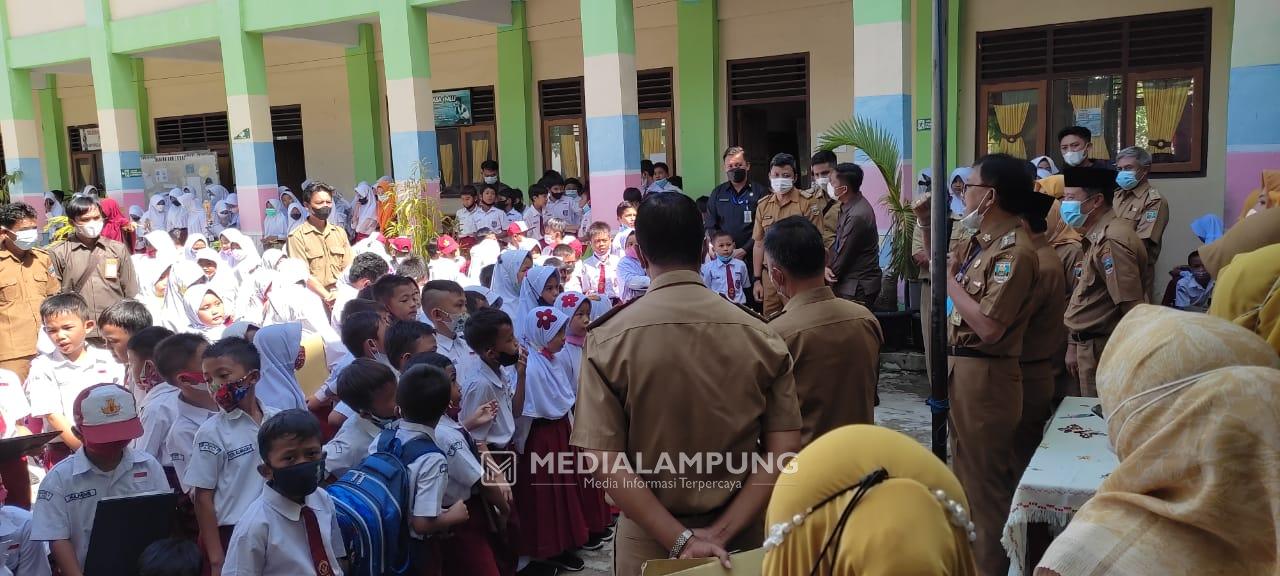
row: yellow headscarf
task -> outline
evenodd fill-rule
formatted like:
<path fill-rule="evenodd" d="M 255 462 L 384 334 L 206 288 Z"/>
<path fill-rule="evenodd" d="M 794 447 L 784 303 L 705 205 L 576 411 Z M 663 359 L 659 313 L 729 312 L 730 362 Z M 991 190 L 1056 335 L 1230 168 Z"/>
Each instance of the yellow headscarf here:
<path fill-rule="evenodd" d="M 1056 174 L 1036 181 L 1035 187 L 1036 191 L 1053 196 L 1058 199 L 1063 198 L 1064 188 L 1064 176 L 1060 174 Z"/>
<path fill-rule="evenodd" d="M 914 440 L 898 432 L 870 425 L 852 425 L 833 430 L 808 445 L 797 457 L 795 473 L 781 475 L 769 502 L 766 527 L 788 523 L 792 526 L 779 545 L 766 552 L 763 574 L 767 576 L 808 575 L 837 527 L 862 478 L 883 467 L 890 478 L 868 489 L 849 515 L 839 541 L 838 555 L 825 558 L 818 574 L 856 574 L 860 576 L 932 575 L 977 575 L 966 529 L 952 525 L 952 513 L 934 494 L 939 490 L 968 514 L 968 504 L 960 484 L 947 466 Z M 799 526 L 794 523 L 796 515 L 804 515 Z M 838 495 L 826 504 L 816 506 L 834 495 Z"/>
<path fill-rule="evenodd" d="M 1209 314 L 1232 322 L 1252 331 L 1268 341 L 1276 351 L 1280 354 L 1280 244 L 1274 244 L 1263 248 L 1235 256 L 1218 274 L 1210 307 Z"/>
<path fill-rule="evenodd" d="M 1124 317 L 1111 336 L 1098 369 L 1098 391 L 1119 465 L 1046 552 L 1039 566 L 1066 576 L 1110 574 L 1170 574 L 1275 575 L 1277 557 L 1277 524 L 1280 520 L 1280 370 L 1280 360 L 1267 344 L 1246 330 L 1215 317 L 1141 304 Z"/>
<path fill-rule="evenodd" d="M 1259 209 L 1257 205 L 1261 196 L 1265 198 L 1265 209 L 1270 209 L 1280 206 L 1280 170 L 1262 170 L 1262 187 L 1251 192 L 1246 199 L 1240 211 L 1237 223 L 1249 216 L 1249 211 Z"/>

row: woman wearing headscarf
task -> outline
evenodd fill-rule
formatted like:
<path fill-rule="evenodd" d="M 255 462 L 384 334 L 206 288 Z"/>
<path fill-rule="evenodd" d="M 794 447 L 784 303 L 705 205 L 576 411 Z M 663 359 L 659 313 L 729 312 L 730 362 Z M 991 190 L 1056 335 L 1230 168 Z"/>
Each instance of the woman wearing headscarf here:
<path fill-rule="evenodd" d="M 276 199 L 268 199 L 265 204 L 263 226 L 262 244 L 264 248 L 275 248 L 284 246 L 290 229 L 288 217 L 280 200 Z"/>
<path fill-rule="evenodd" d="M 1264 339 L 1280 354 L 1280 244 L 1274 244 L 1254 251 L 1238 255 L 1224 268 L 1219 272 L 1208 314 L 1232 322 L 1257 334 Z"/>
<path fill-rule="evenodd" d="M 198 197 L 197 193 L 188 189 L 184 189 L 183 197 L 183 202 L 189 209 L 186 228 L 189 234 L 198 232 L 208 234 L 212 218 L 211 207 Z"/>
<path fill-rule="evenodd" d="M 227 199 L 231 194 L 227 188 L 219 184 L 211 184 L 206 187 L 206 191 L 211 201 L 214 202 L 223 201 Z"/>
<path fill-rule="evenodd" d="M 970 544 L 975 536 L 968 500 L 959 482 L 946 465 L 916 441 L 900 433 L 872 425 L 850 425 L 830 431 L 805 447 L 775 484 L 767 509 L 765 551 L 762 573 L 766 576 L 826 575 L 887 576 L 912 575 L 974 576 L 978 574 Z"/>
<path fill-rule="evenodd" d="M 238 297 L 238 284 L 231 266 L 225 263 L 219 253 L 211 248 L 205 248 L 196 251 L 196 262 L 200 266 L 205 277 L 204 283 L 209 285 L 216 289 L 223 302 L 223 308 L 227 316 L 236 316 L 238 312 L 236 305 Z"/>
<path fill-rule="evenodd" d="M 188 236 L 183 247 L 183 257 L 187 260 L 194 262 L 197 258 L 197 251 L 210 247 L 207 237 L 203 234 L 199 233 L 195 233 Z"/>
<path fill-rule="evenodd" d="M 185 230 L 187 229 L 191 207 L 185 202 L 183 197 L 184 193 L 181 188 L 173 188 L 168 191 L 166 201 L 170 208 L 166 212 L 166 228 L 169 230 Z"/>
<path fill-rule="evenodd" d="M 291 232 L 295 229 L 300 226 L 306 221 L 308 213 L 306 209 L 298 202 L 294 202 L 286 208 L 286 212 L 288 220 L 289 231 Z"/>
<path fill-rule="evenodd" d="M 367 183 L 362 181 L 355 187 L 355 204 L 352 217 L 356 242 L 380 232 L 378 217 L 378 205 L 374 191 Z"/>
<path fill-rule="evenodd" d="M 146 234 L 155 231 L 168 231 L 166 210 L 168 209 L 167 194 L 157 193 L 152 195 L 148 202 L 148 208 L 139 222 Z"/>
<path fill-rule="evenodd" d="M 213 222 L 210 227 L 211 234 L 217 235 L 227 229 L 235 228 L 234 214 L 231 210 L 230 205 L 224 200 L 220 200 L 214 205 L 213 214 Z"/>
<path fill-rule="evenodd" d="M 395 218 L 395 214 L 397 201 L 394 181 L 388 176 L 382 176 L 375 185 L 376 198 L 378 206 L 377 211 L 379 223 L 379 231 L 386 235 L 389 225 Z"/>
<path fill-rule="evenodd" d="M 263 404 L 282 409 L 307 409 L 303 394 L 295 373 L 302 365 L 305 359 L 301 343 L 303 330 L 301 324 L 294 322 L 288 322 L 263 326 L 254 337 L 254 343 L 258 350 L 261 360 L 261 376 L 256 387 L 256 394 Z"/>
<path fill-rule="evenodd" d="M 46 192 L 44 195 L 44 201 L 46 217 L 50 219 L 58 217 L 65 216 L 64 206 L 52 192 Z"/>
<path fill-rule="evenodd" d="M 511 317 L 514 325 L 521 309 L 520 298 L 520 286 L 532 264 L 532 258 L 526 250 L 510 250 L 499 255 L 498 261 L 494 268 L 489 288 L 501 299 L 501 309 Z"/>
<path fill-rule="evenodd" d="M 193 333 L 199 333 L 211 342 L 221 339 L 223 330 L 233 321 L 232 316 L 226 312 L 224 305 L 224 299 L 217 288 L 208 284 L 199 284 L 188 289 L 182 298 L 187 322 L 179 331 Z"/>
<path fill-rule="evenodd" d="M 323 302 L 316 294 L 308 289 L 305 284 L 310 275 L 305 261 L 288 258 L 281 261 L 275 274 L 269 276 L 270 284 L 263 288 L 257 301 L 250 301 L 244 319 L 263 326 L 288 322 L 299 322 L 306 334 L 317 334 L 324 343 L 326 354 L 326 363 L 332 366 L 348 354 L 338 334 L 333 328 Z"/>
<path fill-rule="evenodd" d="M 1031 160 L 1030 164 L 1036 168 L 1038 178 L 1044 178 L 1060 173 L 1053 159 L 1048 156 L 1040 156 Z"/>
<path fill-rule="evenodd" d="M 185 310 L 184 295 L 191 287 L 204 283 L 205 279 L 204 271 L 193 261 L 184 259 L 173 262 L 166 284 L 162 314 L 156 318 L 156 323 L 174 331 L 182 331 L 190 323 Z"/>
<path fill-rule="evenodd" d="M 1216 574 L 1239 576 L 1274 576 L 1277 565 L 1280 489 L 1280 370 L 1275 350 L 1249 331 L 1213 316 L 1139 304 L 1116 327 L 1098 368 L 1098 394 L 1107 423 L 1108 438 L 1120 462 L 1047 550 L 1035 572 L 1037 576 Z"/>
<path fill-rule="evenodd" d="M 965 211 L 964 200 L 963 196 L 964 192 L 964 185 L 972 171 L 972 167 L 959 167 L 952 171 L 948 184 L 949 201 L 950 213 L 964 216 Z"/>
<path fill-rule="evenodd" d="M 545 306 L 554 306 L 557 298 L 562 291 L 558 268 L 550 266 L 533 266 L 524 276 L 524 280 L 520 283 L 519 306 L 513 319 L 525 319 L 532 309 Z M 526 322 L 513 322 L 517 337 L 525 338 L 524 330 L 527 326 Z"/>
<path fill-rule="evenodd" d="M 264 267 L 272 271 L 277 270 L 279 263 L 286 259 L 287 256 L 282 250 L 275 248 L 264 250 L 262 257 L 262 262 Z"/>
<path fill-rule="evenodd" d="M 159 324 L 165 310 L 165 296 L 168 285 L 168 278 L 174 264 L 171 260 L 164 263 L 156 262 L 155 264 L 143 267 L 138 267 L 139 293 L 133 298 L 146 306 L 156 324 Z"/>
<path fill-rule="evenodd" d="M 101 237 L 124 243 L 132 250 L 132 240 L 126 241 L 125 232 L 131 228 L 132 221 L 121 211 L 118 203 L 113 198 L 101 198 L 99 202 L 101 207 L 104 225 Z"/>
<path fill-rule="evenodd" d="M 383 237 L 380 232 L 374 232 L 373 234 L 359 241 L 352 245 L 353 254 L 358 255 L 364 253 L 373 253 L 383 258 L 394 270 L 395 262 L 391 255 L 387 252 Z"/>

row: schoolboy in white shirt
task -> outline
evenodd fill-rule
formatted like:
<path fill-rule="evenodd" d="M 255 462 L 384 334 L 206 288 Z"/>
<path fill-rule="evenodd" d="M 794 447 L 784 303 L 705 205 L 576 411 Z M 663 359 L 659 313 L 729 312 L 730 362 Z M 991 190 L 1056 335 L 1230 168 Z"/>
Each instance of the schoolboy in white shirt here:
<path fill-rule="evenodd" d="M 587 235 L 592 252 L 591 256 L 579 262 L 579 284 L 583 292 L 593 299 L 601 299 L 614 302 L 618 301 L 617 276 L 617 259 L 611 255 L 612 236 L 609 226 L 601 222 L 595 222 L 588 228 Z"/>
<path fill-rule="evenodd" d="M 0 574 L 7 576 L 48 576 L 51 572 L 48 556 L 49 553 L 45 542 L 30 539 L 32 519 L 32 513 L 17 506 L 2 506 L 0 510 Z M 8 495 L 5 485 L 0 481 L 0 502 L 4 502 Z"/>
<path fill-rule="evenodd" d="M 523 414 L 525 369 L 523 349 L 516 341 L 510 316 L 498 309 L 479 309 L 469 317 L 465 329 L 465 339 L 474 353 L 457 370 L 462 393 L 460 414 L 474 414 L 483 407 L 496 401 L 497 412 L 492 421 L 471 430 L 473 437 L 494 450 L 510 450 L 515 429 L 513 414 Z M 513 386 L 507 381 L 503 368 L 516 365 L 517 381 Z"/>
<path fill-rule="evenodd" d="M 195 435 L 200 426 L 217 412 L 218 408 L 209 393 L 202 367 L 203 354 L 209 343 L 198 334 L 177 334 L 161 341 L 155 348 L 155 370 L 178 391 L 171 405 L 172 415 L 167 432 L 161 436 L 158 450 L 166 457 L 160 460 L 173 470 L 173 482 L 179 491 L 185 493 L 190 492 L 190 486 L 183 482 L 193 452 Z M 144 430 L 148 427 L 144 420 Z"/>
<path fill-rule="evenodd" d="M 56 465 L 41 483 L 33 509 L 31 540 L 48 542 L 53 560 L 63 576 L 80 576 L 88 550 L 98 503 L 102 499 L 163 492 L 170 490 L 160 464 L 149 455 L 129 449 L 127 442 L 142 435 L 142 426 L 138 418 L 135 400 L 131 392 L 116 384 L 97 384 L 84 389 L 73 401 L 73 432 L 84 446 Z"/>
<path fill-rule="evenodd" d="M 127 343 L 126 355 L 131 381 L 135 383 L 135 392 L 142 391 L 144 395 L 138 404 L 144 434 L 132 443 L 132 448 L 152 455 L 167 469 L 172 469 L 172 464 L 168 456 L 161 448 L 176 418 L 178 388 L 168 383 L 157 368 L 158 363 L 154 355 L 156 346 L 174 333 L 166 328 L 158 326 L 150 326 L 138 331 Z M 208 344 L 203 337 L 191 333 L 201 346 Z"/>
<path fill-rule="evenodd" d="M 423 313 L 434 328 L 437 347 L 436 351 L 451 359 L 456 366 L 474 354 L 467 345 L 463 333 L 463 329 L 468 319 L 464 289 L 458 283 L 445 280 L 432 280 L 423 287 L 421 303 Z"/>
<path fill-rule="evenodd" d="M 733 253 L 735 245 L 732 235 L 722 231 L 717 231 L 714 237 L 713 247 L 716 257 L 704 263 L 701 268 L 701 274 L 707 287 L 735 303 L 746 304 L 745 289 L 750 289 L 747 273 L 746 265 L 741 259 L 733 258 Z"/>
<path fill-rule="evenodd" d="M 277 413 L 263 423 L 257 441 L 262 462 L 257 469 L 266 482 L 260 494 L 246 509 L 232 536 L 221 576 L 260 576 L 312 574 L 326 576 L 343 576 L 346 553 L 332 498 L 318 487 L 327 476 L 324 452 L 321 447 L 322 435 L 318 421 L 309 413 L 298 408 Z"/>
<path fill-rule="evenodd" d="M 349 407 L 357 413 L 356 417 L 347 418 L 340 429 L 323 448 L 327 458 L 327 468 L 334 479 L 340 478 L 347 470 L 356 466 L 370 454 L 369 446 L 383 429 L 393 425 L 397 417 L 396 395 L 397 379 L 396 374 L 389 366 L 369 358 L 358 358 L 342 370 L 337 379 L 337 396 Z"/>
<path fill-rule="evenodd" d="M 488 228 L 495 232 L 500 232 L 506 229 L 508 224 L 505 211 L 495 205 L 497 201 L 497 192 L 494 185 L 480 185 L 479 190 L 479 207 L 472 215 L 472 221 L 477 230 Z"/>

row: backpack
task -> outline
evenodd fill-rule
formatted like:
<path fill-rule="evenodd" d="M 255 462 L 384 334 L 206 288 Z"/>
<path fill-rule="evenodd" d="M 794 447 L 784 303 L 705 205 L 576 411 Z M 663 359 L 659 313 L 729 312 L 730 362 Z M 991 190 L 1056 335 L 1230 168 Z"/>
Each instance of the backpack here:
<path fill-rule="evenodd" d="M 355 576 L 399 576 L 410 572 L 409 521 L 415 481 L 406 466 L 429 453 L 444 454 L 426 435 L 401 444 L 394 429 L 381 431 L 377 441 L 377 450 L 326 489 L 335 503 L 337 521 L 351 562 L 350 575 Z"/>

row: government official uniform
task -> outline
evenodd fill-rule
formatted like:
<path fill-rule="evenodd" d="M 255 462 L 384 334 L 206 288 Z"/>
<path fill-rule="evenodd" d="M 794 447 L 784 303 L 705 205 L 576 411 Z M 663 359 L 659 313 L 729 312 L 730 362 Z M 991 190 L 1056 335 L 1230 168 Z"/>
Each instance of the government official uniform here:
<path fill-rule="evenodd" d="M 755 243 L 762 243 L 769 227 L 787 217 L 801 215 L 805 217 L 819 229 L 823 229 L 822 205 L 818 199 L 805 198 L 797 189 L 793 188 L 785 194 L 771 194 L 758 200 L 752 237 Z M 762 274 L 755 280 L 763 282 L 763 310 L 766 318 L 782 310 L 782 301 L 768 274 Z"/>
<path fill-rule="evenodd" d="M 0 324 L 6 328 L 0 331 L 0 369 L 12 371 L 18 376 L 18 382 L 25 382 L 33 359 L 37 352 L 37 338 L 43 326 L 39 310 L 42 300 L 59 292 L 60 286 L 59 279 L 51 270 L 51 259 L 48 253 L 39 249 L 31 249 L 22 256 L 0 247 Z"/>
<path fill-rule="evenodd" d="M 769 325 L 786 343 L 793 359 L 796 390 L 803 422 L 802 446 L 832 429 L 851 424 L 874 424 L 875 394 L 878 380 L 879 352 L 884 340 L 878 320 L 867 308 L 857 303 L 837 298 L 831 288 L 824 286 L 794 295 L 786 304 L 782 312 L 770 319 Z"/>
<path fill-rule="evenodd" d="M 640 474 L 660 503 L 688 528 L 706 527 L 722 514 L 751 468 L 718 466 L 682 472 L 654 465 L 663 454 L 679 463 L 679 454 L 703 456 L 714 453 L 734 458 L 758 452 L 765 433 L 801 429 L 802 422 L 796 396 L 791 357 L 784 341 L 759 318 L 707 289 L 697 271 L 679 269 L 654 278 L 647 294 L 597 320 L 589 329 L 584 350 L 571 444 L 583 449 L 624 453 L 637 471 L 643 467 L 653 472 Z M 619 520 L 614 555 L 615 575 L 637 576 L 644 561 L 668 557 L 667 543 L 659 543 L 624 514 Z M 764 526 L 749 526 L 729 542 L 728 548 L 743 550 L 761 545 Z M 685 481 L 729 482 L 699 489 L 685 485 Z M 692 362 L 673 363 L 679 358 L 697 358 Z"/>
<path fill-rule="evenodd" d="M 1236 255 L 1254 251 L 1259 248 L 1280 242 L 1280 210 L 1268 209 L 1246 218 L 1227 230 L 1222 238 L 1201 248 L 1199 252 L 1206 269 L 1215 277 Z"/>
<path fill-rule="evenodd" d="M 881 290 L 882 275 L 879 263 L 879 234 L 874 210 L 865 197 L 860 195 L 839 206 L 836 232 L 830 252 L 829 267 L 835 278 L 833 290 L 839 297 L 855 301 L 867 307 L 873 307 Z"/>
<path fill-rule="evenodd" d="M 1057 377 L 1065 368 L 1064 363 L 1067 339 L 1067 331 L 1063 321 L 1066 307 L 1064 270 L 1056 252 L 1043 235 L 1032 238 L 1037 260 L 1037 280 L 1031 292 L 1032 312 L 1025 335 L 1020 363 L 1023 385 L 1023 398 L 1021 420 L 1018 426 L 1015 439 L 1016 471 L 1018 476 L 1024 471 L 1040 442 L 1045 424 L 1052 415 Z"/>
<path fill-rule="evenodd" d="M 824 249 L 830 250 L 834 242 L 839 220 L 840 203 L 832 199 L 828 196 L 825 188 L 820 189 L 816 186 L 801 192 L 803 196 L 816 202 L 822 207 L 823 222 L 820 228 L 823 238 Z"/>
<path fill-rule="evenodd" d="M 1108 338 L 1123 315 L 1123 306 L 1147 302 L 1147 296 L 1151 291 L 1150 279 L 1145 276 L 1148 260 L 1144 245 L 1127 221 L 1119 220 L 1109 209 L 1084 237 L 1082 244 L 1085 249 L 1076 286 L 1065 313 L 1065 324 L 1070 332 L 1070 342 L 1076 346 L 1077 369 L 1081 396 L 1097 397 L 1096 370 Z"/>
<path fill-rule="evenodd" d="M 1037 284 L 1039 263 L 1035 249 L 1019 218 L 1012 217 L 1000 222 L 984 221 L 975 235 L 951 256 L 962 264 L 957 278 L 966 293 L 979 302 L 982 314 L 1009 327 L 997 342 L 984 342 L 956 310 L 950 316 L 948 374 L 953 455 L 952 468 L 969 498 L 971 518 L 977 528 L 976 556 L 982 574 L 1002 574 L 1009 563 L 1001 544 L 1001 536 L 1017 481 L 1014 468 L 1014 435 L 1021 418 L 1023 387 L 1019 363 L 1025 335 L 1033 309 L 1027 296 Z"/>
<path fill-rule="evenodd" d="M 47 249 L 51 262 L 50 271 L 59 279 L 61 291 L 65 293 L 76 293 L 82 296 L 88 304 L 89 314 L 87 319 L 96 321 L 103 310 L 123 299 L 135 297 L 140 291 L 129 250 L 120 242 L 100 237 L 91 245 L 85 244 L 74 236 Z"/>
<path fill-rule="evenodd" d="M 345 231 L 341 227 L 326 222 L 323 228 L 318 228 L 308 219 L 288 234 L 287 252 L 290 257 L 306 261 L 311 275 L 324 288 L 331 291 L 335 289 L 338 277 L 344 269 L 351 265 L 354 255 Z"/>
<path fill-rule="evenodd" d="M 1154 269 L 1161 250 L 1163 235 L 1169 219 L 1169 210 L 1168 201 L 1150 184 L 1149 180 L 1144 180 L 1132 190 L 1128 191 L 1121 189 L 1115 191 L 1113 203 L 1116 218 L 1129 222 L 1143 243 L 1148 255 L 1145 273 L 1149 284 L 1154 278 Z"/>

